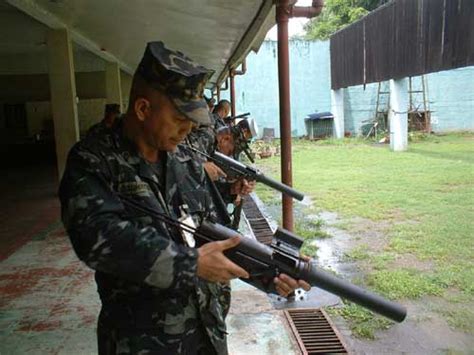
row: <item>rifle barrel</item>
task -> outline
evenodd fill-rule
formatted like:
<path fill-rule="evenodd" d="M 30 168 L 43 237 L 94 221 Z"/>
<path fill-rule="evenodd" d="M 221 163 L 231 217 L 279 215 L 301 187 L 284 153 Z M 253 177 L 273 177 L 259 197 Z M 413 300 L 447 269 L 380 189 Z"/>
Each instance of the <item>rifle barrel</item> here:
<path fill-rule="evenodd" d="M 257 173 L 256 176 L 256 181 L 260 182 L 264 184 L 296 199 L 300 201 L 304 200 L 304 194 L 303 194 L 298 191 L 287 185 L 277 181 L 269 177 L 262 174 Z"/>
<path fill-rule="evenodd" d="M 329 273 L 320 269 L 316 268 L 308 262 L 308 266 L 307 270 L 303 271 L 301 277 L 303 279 L 312 285 L 320 288 L 347 299 L 355 303 L 391 319 L 398 322 L 402 322 L 405 318 L 407 313 L 406 308 L 399 304 L 386 299 L 376 294 L 336 277 Z"/>
<path fill-rule="evenodd" d="M 280 192 L 288 195 L 300 201 L 304 199 L 304 195 L 291 187 L 266 176 L 262 173 L 256 169 L 252 168 L 241 162 L 235 160 L 219 152 L 214 152 L 211 158 L 215 163 L 225 170 L 226 170 L 226 167 L 237 173 L 239 173 L 266 185 Z"/>

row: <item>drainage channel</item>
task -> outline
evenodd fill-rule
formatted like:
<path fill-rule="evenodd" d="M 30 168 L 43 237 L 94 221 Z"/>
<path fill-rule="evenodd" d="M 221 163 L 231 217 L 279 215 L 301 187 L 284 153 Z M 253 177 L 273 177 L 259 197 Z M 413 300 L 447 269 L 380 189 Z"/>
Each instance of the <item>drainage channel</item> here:
<path fill-rule="evenodd" d="M 242 198 L 243 205 L 242 209 L 245 215 L 245 217 L 252 232 L 256 239 L 263 244 L 271 244 L 273 237 L 273 232 L 271 227 L 267 219 L 260 210 L 257 204 L 251 195 L 247 195 Z"/>
<path fill-rule="evenodd" d="M 293 334 L 303 355 L 316 354 L 326 354 L 330 353 L 337 354 L 347 354 L 348 352 L 340 334 L 330 320 L 326 313 L 320 308 L 295 308 L 283 310 L 289 323 Z M 271 244 L 273 236 L 273 231 L 268 220 L 264 215 L 257 204 L 252 195 L 246 195 L 242 201 L 243 205 L 242 208 L 249 227 L 253 235 L 259 241 L 264 244 Z M 288 307 L 292 303 L 287 303 Z"/>
<path fill-rule="evenodd" d="M 288 321 L 293 334 L 297 341 L 303 355 L 318 354 L 348 354 L 347 349 L 338 330 L 334 326 L 326 314 L 322 309 L 291 309 L 283 311 Z"/>

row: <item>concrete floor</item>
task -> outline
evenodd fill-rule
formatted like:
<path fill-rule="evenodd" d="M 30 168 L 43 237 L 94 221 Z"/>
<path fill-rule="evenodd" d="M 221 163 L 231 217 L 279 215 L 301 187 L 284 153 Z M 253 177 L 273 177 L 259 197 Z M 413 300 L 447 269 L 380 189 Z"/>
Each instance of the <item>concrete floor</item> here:
<path fill-rule="evenodd" d="M 71 248 L 69 241 L 59 220 L 59 204 L 56 197 L 55 169 L 50 166 L 37 166 L 9 171 L 0 178 L 0 188 L 2 199 L 0 214 L 2 222 L 0 229 L 0 354 L 93 354 L 97 352 L 95 334 L 96 319 L 100 305 L 92 272 L 77 259 Z M 266 295 L 242 282 L 233 282 L 233 304 L 228 318 L 229 332 L 229 349 L 231 354 L 298 354 L 297 346 L 287 327 L 282 311 L 277 310 Z"/>

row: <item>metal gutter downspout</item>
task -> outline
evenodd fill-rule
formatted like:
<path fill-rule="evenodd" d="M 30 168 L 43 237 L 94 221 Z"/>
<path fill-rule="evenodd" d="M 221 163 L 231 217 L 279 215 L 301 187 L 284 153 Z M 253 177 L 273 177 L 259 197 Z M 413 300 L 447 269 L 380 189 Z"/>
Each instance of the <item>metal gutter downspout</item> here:
<path fill-rule="evenodd" d="M 293 6 L 294 1 L 288 0 L 277 0 L 276 5 L 276 18 L 278 34 L 278 66 L 279 88 L 280 124 L 281 152 L 281 178 L 283 183 L 292 187 L 292 167 L 291 144 L 291 116 L 290 93 L 289 63 L 288 25 L 289 17 L 313 17 L 319 15 L 323 6 L 323 0 L 313 0 L 311 7 L 297 7 Z M 283 228 L 293 231 L 293 203 L 292 198 L 283 194 L 282 197 L 282 214 Z"/>
<path fill-rule="evenodd" d="M 226 78 L 224 82 L 225 83 L 225 87 L 223 88 L 221 88 L 222 83 L 218 84 L 217 85 L 217 104 L 220 100 L 221 91 L 225 91 L 228 90 L 229 86 L 228 78 Z"/>
<path fill-rule="evenodd" d="M 234 76 L 235 71 L 236 70 L 232 69 L 229 71 L 230 83 L 230 93 L 231 111 L 231 115 L 232 117 L 236 115 L 235 112 L 236 112 L 235 103 L 235 83 Z"/>
<path fill-rule="evenodd" d="M 232 69 L 229 71 L 230 83 L 230 91 L 231 111 L 231 115 L 232 117 L 236 116 L 236 109 L 235 88 L 235 76 L 239 75 L 243 75 L 246 73 L 247 69 L 246 64 L 246 60 L 244 59 L 242 63 L 242 69 L 240 70 Z"/>

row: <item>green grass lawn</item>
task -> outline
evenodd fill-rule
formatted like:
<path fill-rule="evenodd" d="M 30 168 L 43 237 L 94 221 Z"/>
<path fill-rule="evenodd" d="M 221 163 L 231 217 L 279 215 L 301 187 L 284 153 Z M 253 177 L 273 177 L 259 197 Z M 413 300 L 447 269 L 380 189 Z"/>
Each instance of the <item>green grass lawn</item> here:
<path fill-rule="evenodd" d="M 383 254 L 368 252 L 361 256 L 369 265 L 365 285 L 393 299 L 415 299 L 427 295 L 443 295 L 449 291 L 459 291 L 463 297 L 472 301 L 474 292 L 474 134 L 460 133 L 441 136 L 416 137 L 411 141 L 407 152 L 391 152 L 388 145 L 373 145 L 366 141 L 346 139 L 341 141 L 332 140 L 313 142 L 297 140 L 293 144 L 293 175 L 294 187 L 310 196 L 317 208 L 335 212 L 343 218 L 360 217 L 389 226 L 384 230 L 388 238 Z M 418 271 L 415 265 L 406 266 L 398 264 L 394 267 L 393 260 L 406 253 L 411 254 L 422 263 L 427 261 L 433 265 L 429 270 Z M 279 174 L 279 156 L 264 160 L 258 160 L 257 164 L 276 178 Z M 258 187 L 257 193 L 270 203 L 272 196 L 268 189 Z M 345 227 L 350 231 L 350 223 Z M 473 332 L 472 324 L 468 331 Z M 474 318 L 471 311 L 469 317 Z"/>

